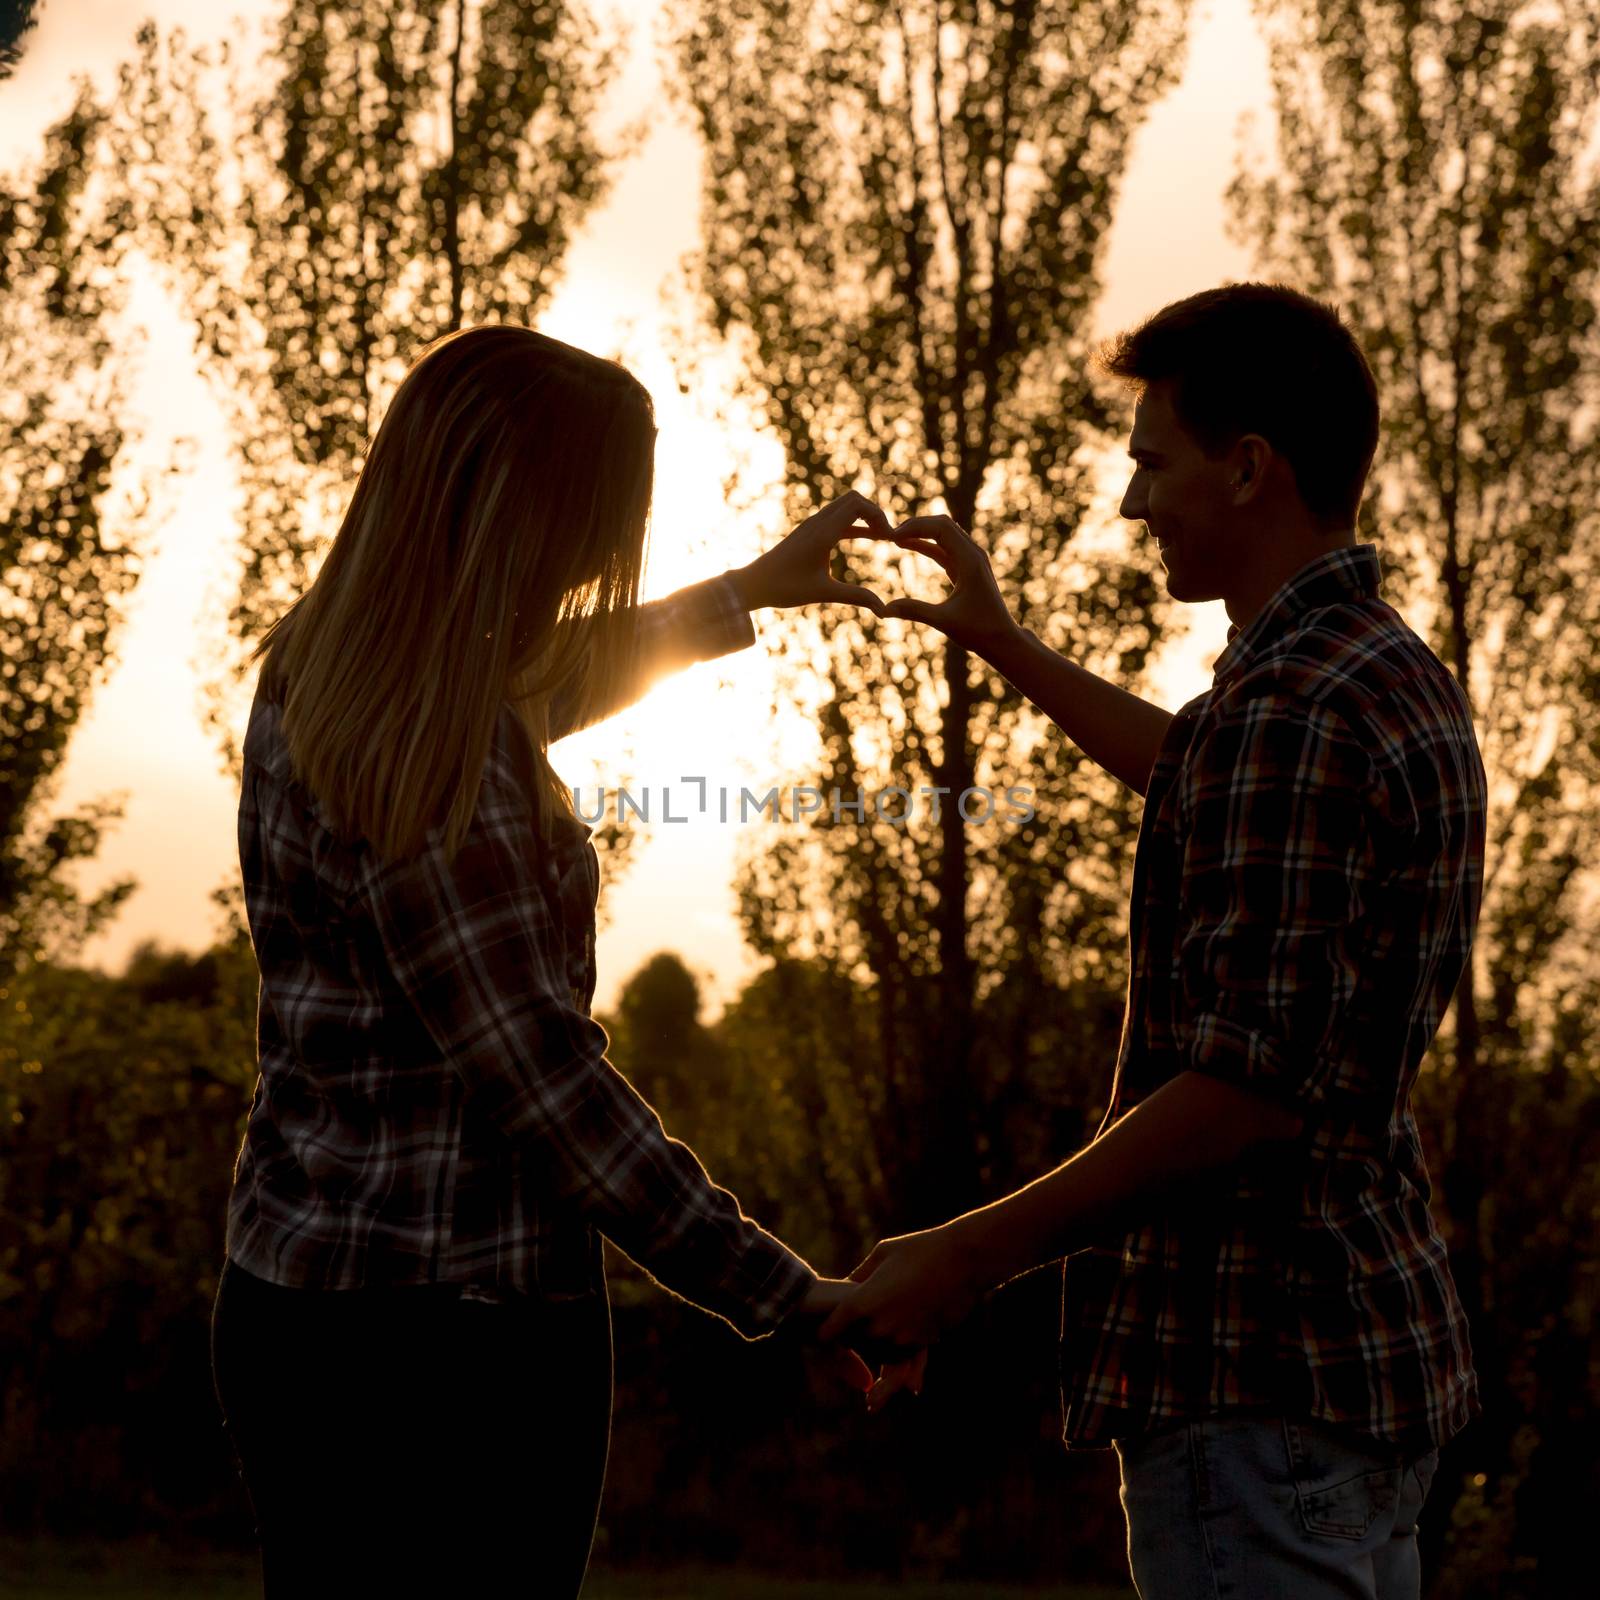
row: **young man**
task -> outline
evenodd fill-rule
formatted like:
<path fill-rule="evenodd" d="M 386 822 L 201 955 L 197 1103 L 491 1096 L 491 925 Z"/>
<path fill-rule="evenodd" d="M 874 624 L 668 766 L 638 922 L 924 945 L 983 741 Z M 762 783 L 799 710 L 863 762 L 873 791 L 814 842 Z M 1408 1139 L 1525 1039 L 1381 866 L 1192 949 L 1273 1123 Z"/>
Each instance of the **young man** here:
<path fill-rule="evenodd" d="M 955 584 L 944 602 L 893 601 L 887 612 L 934 624 L 987 660 L 1109 771 L 1146 797 L 1132 879 L 1128 1007 L 1105 1120 L 1093 1143 L 1015 1194 L 935 1228 L 880 1243 L 854 1275 L 862 1285 L 822 1330 L 888 1346 L 924 1347 L 992 1285 L 1065 1256 L 1062 1374 L 1067 1447 L 1117 1448 L 1133 1578 L 1144 1600 L 1189 1600 L 1196 1595 L 1417 1597 L 1416 1520 L 1444 1443 L 1480 1411 L 1467 1327 L 1435 1220 L 1409 1093 L 1468 957 L 1481 896 L 1486 784 L 1468 707 L 1453 677 L 1381 595 L 1377 552 L 1353 533 L 1379 427 L 1376 389 L 1364 355 L 1334 311 L 1283 286 L 1227 285 L 1170 305 L 1099 353 L 1102 370 L 1136 387 L 1132 479 L 1120 509 L 1157 539 L 1174 598 L 1224 601 L 1232 624 L 1210 688 L 1172 715 L 1061 658 L 1010 619 L 982 550 L 948 518 L 913 518 L 895 538 L 939 561 Z M 920 1358 L 885 1369 L 873 1399 L 921 1382 Z"/>

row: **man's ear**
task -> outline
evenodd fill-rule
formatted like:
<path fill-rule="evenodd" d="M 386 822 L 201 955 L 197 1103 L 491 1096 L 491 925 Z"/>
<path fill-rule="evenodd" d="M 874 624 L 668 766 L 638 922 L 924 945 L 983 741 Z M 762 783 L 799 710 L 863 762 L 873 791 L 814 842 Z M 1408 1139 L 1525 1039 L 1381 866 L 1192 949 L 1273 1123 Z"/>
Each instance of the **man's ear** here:
<path fill-rule="evenodd" d="M 1236 492 L 1260 487 L 1273 454 L 1271 444 L 1260 434 L 1247 434 L 1240 439 L 1233 449 L 1234 463 L 1229 478 L 1229 487 Z"/>

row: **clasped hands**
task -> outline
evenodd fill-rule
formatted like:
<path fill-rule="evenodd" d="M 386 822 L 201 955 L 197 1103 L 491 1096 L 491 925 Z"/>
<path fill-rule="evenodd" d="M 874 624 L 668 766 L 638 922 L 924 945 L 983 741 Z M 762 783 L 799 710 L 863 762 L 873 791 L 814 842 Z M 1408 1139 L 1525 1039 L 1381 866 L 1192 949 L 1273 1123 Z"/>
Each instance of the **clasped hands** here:
<path fill-rule="evenodd" d="M 938 1227 L 881 1241 L 848 1279 L 817 1278 L 796 1313 L 830 1352 L 832 1369 L 850 1386 L 866 1393 L 868 1411 L 876 1411 L 902 1388 L 921 1393 L 929 1347 L 944 1330 L 965 1318 L 990 1284 L 985 1279 L 982 1256 L 959 1218 Z"/>

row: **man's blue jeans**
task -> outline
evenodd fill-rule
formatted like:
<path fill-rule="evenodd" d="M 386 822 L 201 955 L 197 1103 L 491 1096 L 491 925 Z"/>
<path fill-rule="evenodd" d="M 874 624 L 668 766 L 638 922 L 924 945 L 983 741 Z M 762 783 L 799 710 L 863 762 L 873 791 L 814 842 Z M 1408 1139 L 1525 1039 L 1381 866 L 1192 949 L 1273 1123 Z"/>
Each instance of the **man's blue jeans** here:
<path fill-rule="evenodd" d="M 1138 1437 L 1117 1441 L 1131 1573 L 1141 1600 L 1418 1600 L 1421 1587 L 1416 1522 L 1438 1464 L 1438 1450 L 1410 1459 L 1381 1441 L 1318 1422 L 1257 1414 L 1225 1414 L 1189 1422 L 1168 1423 Z"/>

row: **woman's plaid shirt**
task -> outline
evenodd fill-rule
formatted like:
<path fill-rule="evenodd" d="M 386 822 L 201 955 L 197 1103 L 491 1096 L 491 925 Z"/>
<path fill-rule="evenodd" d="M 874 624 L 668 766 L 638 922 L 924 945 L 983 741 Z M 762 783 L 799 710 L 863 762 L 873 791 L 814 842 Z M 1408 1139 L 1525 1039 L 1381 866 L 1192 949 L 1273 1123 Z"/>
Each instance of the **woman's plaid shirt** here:
<path fill-rule="evenodd" d="M 1062 1363 L 1065 1442 L 1100 1447 L 1171 1420 L 1237 1410 L 1281 1410 L 1357 1429 L 1420 1453 L 1457 1433 L 1480 1409 L 1467 1325 L 1429 1204 L 1430 1185 L 1408 1096 L 1469 956 L 1481 895 L 1487 788 L 1467 703 L 1453 677 L 1380 595 L 1377 550 L 1367 543 L 1320 555 L 1283 586 L 1249 627 L 1231 630 L 1210 690 L 1182 707 L 1166 733 L 1145 798 L 1130 905 L 1130 979 L 1125 1022 L 1104 1129 L 1182 1069 L 1200 1070 L 1285 1100 L 1307 1119 L 1302 1137 L 1176 1195 L 1118 1243 L 1077 1253 L 1065 1263 Z"/>
<path fill-rule="evenodd" d="M 248 723 L 239 816 L 239 850 L 250 931 L 261 974 L 258 1014 L 259 1071 L 227 1214 L 227 1255 L 272 1283 L 327 1289 L 454 1281 L 470 1296 L 583 1297 L 603 1290 L 599 1235 L 609 1238 L 668 1287 L 753 1337 L 772 1329 L 795 1307 L 814 1278 L 808 1266 L 748 1218 L 605 1057 L 609 1038 L 591 1016 L 597 862 L 587 827 L 569 818 L 548 847 L 536 839 L 530 747 L 508 704 L 498 721 L 471 827 L 453 863 L 444 860 L 441 822 L 414 859 L 385 865 L 363 839 L 346 846 L 321 823 L 315 799 L 293 778 L 275 707 L 258 693 Z M 665 671 L 751 644 L 755 635 L 730 583 L 717 578 L 641 608 L 634 697 Z M 557 707 L 552 733 L 571 728 Z"/>

